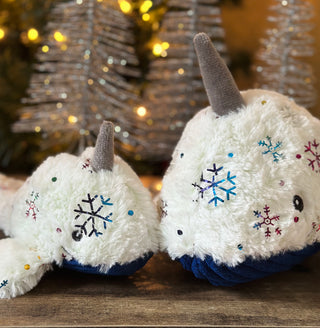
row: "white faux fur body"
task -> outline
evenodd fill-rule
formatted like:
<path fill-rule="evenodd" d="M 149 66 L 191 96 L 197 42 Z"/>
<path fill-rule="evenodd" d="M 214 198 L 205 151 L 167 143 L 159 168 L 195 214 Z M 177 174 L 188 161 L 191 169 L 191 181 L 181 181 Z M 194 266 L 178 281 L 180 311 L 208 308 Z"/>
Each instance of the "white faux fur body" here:
<path fill-rule="evenodd" d="M 276 93 L 262 90 L 251 90 L 241 93 L 247 106 L 238 111 L 219 118 L 210 107 L 202 110 L 188 123 L 174 152 L 172 161 L 163 181 L 163 186 L 161 194 L 162 220 L 161 224 L 162 236 L 162 248 L 167 251 L 172 258 L 178 258 L 184 255 L 197 256 L 203 259 L 207 255 L 211 255 L 216 262 L 235 266 L 249 257 L 256 259 L 265 258 L 290 250 L 299 250 L 315 242 L 320 240 L 320 188 L 320 122 L 304 109 L 298 106 L 286 97 Z"/>
<path fill-rule="evenodd" d="M 66 154 L 61 154 L 54 157 L 49 157 L 34 173 L 15 194 L 9 207 L 13 213 L 7 213 L 6 231 L 13 239 L 0 240 L 0 249 L 12 244 L 11 248 L 15 250 L 18 243 L 23 255 L 12 253 L 0 258 L 0 286 L 2 280 L 5 286 L 0 288 L 0 297 L 16 296 L 31 289 L 53 262 L 61 264 L 64 259 L 73 259 L 83 265 L 98 266 L 106 273 L 116 263 L 121 265 L 129 263 L 151 252 L 156 252 L 158 248 L 158 240 L 159 228 L 158 215 L 150 194 L 130 167 L 119 157 L 115 156 L 112 171 L 102 170 L 98 172 L 94 172 L 90 164 L 94 149 L 89 147 L 80 157 Z M 20 278 L 20 287 L 10 291 L 11 286 L 17 286 Z M 18 278 L 14 279 L 12 272 L 18 272 Z M 10 255 L 13 259 L 9 262 Z"/>

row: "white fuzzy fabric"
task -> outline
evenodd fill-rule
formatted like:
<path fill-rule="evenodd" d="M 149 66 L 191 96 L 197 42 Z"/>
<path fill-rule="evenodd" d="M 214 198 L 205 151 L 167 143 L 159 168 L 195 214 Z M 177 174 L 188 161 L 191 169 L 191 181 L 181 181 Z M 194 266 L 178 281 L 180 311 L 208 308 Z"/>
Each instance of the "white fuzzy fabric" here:
<path fill-rule="evenodd" d="M 0 260 L 0 298 L 9 298 L 24 294 L 33 288 L 38 282 L 46 271 L 48 271 L 51 267 L 39 254 L 38 249 L 26 246 L 25 244 L 13 238 L 8 238 L 0 241 L 0 251 L 1 255 Z"/>
<path fill-rule="evenodd" d="M 178 258 L 186 254 L 203 258 L 208 255 L 218 262 L 233 265 L 243 262 L 248 256 L 256 259 L 265 258 L 289 250 L 299 250 L 306 246 L 320 240 L 320 187 L 320 156 L 320 146 L 312 148 L 314 155 L 306 151 L 309 142 L 320 142 L 320 121 L 286 97 L 276 93 L 262 90 L 251 90 L 241 93 L 247 106 L 238 112 L 218 118 L 210 107 L 203 109 L 188 123 L 174 152 L 172 161 L 163 181 L 163 186 L 160 197 L 163 215 L 161 224 L 162 238 L 162 248 L 167 251 L 172 258 Z M 202 199 L 200 190 L 211 184 L 200 181 L 202 173 L 204 178 L 210 182 L 214 173 L 206 169 L 213 169 L 214 162 L 217 169 L 223 167 L 215 177 L 215 182 L 225 179 L 214 188 L 217 194 L 224 202 L 218 201 L 209 203 L 214 197 L 212 188 L 204 191 Z M 272 220 L 273 225 L 262 224 L 259 228 L 258 222 L 262 223 L 263 219 L 254 215 L 255 210 L 266 217 L 264 210 L 266 204 L 270 207 L 269 218 L 278 216 L 279 220 Z M 298 195 L 303 199 L 304 207 L 302 213 L 294 207 L 293 201 L 294 195 Z M 268 136 L 274 148 L 279 140 L 282 145 L 274 150 L 258 143 L 264 141 L 268 143 Z M 226 192 L 218 187 L 228 189 L 234 187 L 236 195 L 230 194 L 227 201 Z M 313 171 L 310 160 L 315 160 Z M 271 235 L 266 237 L 268 227 Z M 295 223 L 294 217 L 300 218 Z M 277 151 L 279 155 L 271 155 Z"/>
<path fill-rule="evenodd" d="M 15 194 L 12 204 L 12 212 L 8 219 L 11 225 L 6 225 L 6 232 L 28 248 L 35 249 L 43 264 L 49 264 L 55 262 L 60 265 L 64 258 L 73 259 L 84 265 L 101 266 L 105 272 L 115 264 L 124 264 L 132 262 L 150 252 L 158 251 L 159 227 L 158 214 L 148 190 L 144 188 L 139 178 L 127 164 L 120 158 L 115 155 L 113 171 L 107 171 L 103 170 L 96 173 L 92 171 L 89 161 L 93 155 L 93 148 L 88 148 L 80 157 L 64 154 L 48 158 L 23 185 Z M 15 296 L 33 287 L 41 274 L 33 275 L 33 281 L 28 278 L 34 263 L 30 260 L 31 269 L 27 271 L 22 270 L 21 275 L 14 279 L 12 273 L 20 269 L 15 267 L 17 253 L 12 251 L 0 264 L 4 268 L 0 273 L 0 281 L 7 280 L 11 283 L 0 289 L 0 297 L 9 294 Z M 82 225 L 87 221 L 85 228 L 82 232 L 82 237 L 78 242 L 72 238 L 73 232 L 82 230 L 76 225 Z M 96 216 L 94 221 L 88 220 L 92 212 L 107 218 L 113 222 L 103 220 Z M 12 281 L 19 292 L 4 292 L 13 288 Z M 5 240 L 0 240 L 0 249 L 6 247 Z M 92 205 L 93 212 L 88 201 L 88 193 L 93 200 Z M 81 208 L 89 214 L 75 212 Z M 19 279 L 22 285 L 18 287 Z M 29 288 L 21 286 L 27 284 Z"/>
<path fill-rule="evenodd" d="M 9 228 L 10 222 L 8 218 L 10 217 L 12 209 L 13 198 L 15 194 L 16 191 L 22 186 L 23 182 L 24 181 L 8 177 L 2 174 L 0 174 L 0 225 L 0 229 L 4 231 L 5 235 L 9 233 Z"/>

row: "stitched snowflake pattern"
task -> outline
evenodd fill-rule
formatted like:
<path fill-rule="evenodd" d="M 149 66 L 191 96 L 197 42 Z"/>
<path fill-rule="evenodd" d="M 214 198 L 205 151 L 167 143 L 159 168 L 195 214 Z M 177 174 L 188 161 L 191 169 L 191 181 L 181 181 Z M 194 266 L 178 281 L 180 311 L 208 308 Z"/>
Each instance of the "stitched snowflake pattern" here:
<path fill-rule="evenodd" d="M 37 212 L 39 212 L 39 210 L 36 205 L 36 201 L 37 201 L 39 197 L 39 193 L 32 191 L 32 193 L 30 195 L 31 199 L 27 199 L 26 202 L 27 206 L 26 215 L 27 217 L 32 216 L 32 217 L 35 221 L 37 217 Z"/>
<path fill-rule="evenodd" d="M 319 224 L 315 222 L 313 222 L 312 225 L 313 229 L 317 231 L 315 232 L 320 232 L 320 224 Z"/>
<path fill-rule="evenodd" d="M 74 219 L 78 221 L 78 220 L 82 219 L 84 223 L 80 224 L 76 224 L 74 227 L 78 229 L 72 235 L 73 239 L 78 241 L 82 238 L 83 234 L 89 237 L 93 235 L 98 236 L 104 234 L 97 229 L 102 225 L 97 222 L 102 222 L 103 229 L 106 230 L 107 228 L 107 223 L 113 222 L 110 218 L 113 213 L 105 210 L 108 206 L 113 206 L 113 203 L 110 202 L 110 198 L 105 199 L 101 194 L 100 197 L 96 194 L 93 198 L 88 192 L 87 199 L 82 199 L 82 204 L 78 204 L 78 209 L 74 209 L 74 212 L 78 213 Z"/>
<path fill-rule="evenodd" d="M 0 289 L 6 286 L 7 286 L 8 282 L 8 280 L 3 280 L 0 285 Z"/>
<path fill-rule="evenodd" d="M 87 170 L 91 173 L 93 173 L 92 169 L 91 168 L 91 161 L 90 159 L 86 159 L 84 163 L 82 164 L 82 168 L 83 170 Z"/>
<path fill-rule="evenodd" d="M 218 206 L 218 202 L 222 203 L 226 200 L 230 200 L 230 195 L 236 196 L 236 193 L 234 191 L 236 188 L 236 184 L 234 180 L 236 177 L 236 175 L 232 176 L 229 170 L 227 173 L 223 170 L 224 167 L 217 168 L 216 164 L 213 162 L 213 168 L 206 169 L 205 173 L 207 177 L 210 173 L 210 178 L 204 177 L 204 173 L 201 174 L 200 183 L 193 183 L 192 185 L 197 188 L 200 196 L 204 199 L 204 194 L 212 194 L 213 197 L 208 201 L 209 204 L 213 203 L 215 207 Z"/>
<path fill-rule="evenodd" d="M 168 205 L 166 201 L 162 200 L 161 199 L 161 204 L 160 208 L 161 214 L 161 218 L 163 218 L 167 216 L 168 215 L 167 210 L 168 209 L 166 209 Z"/>
<path fill-rule="evenodd" d="M 282 145 L 282 142 L 279 141 L 274 145 L 271 137 L 267 136 L 266 139 L 267 140 L 260 140 L 257 144 L 265 149 L 262 153 L 264 155 L 271 154 L 274 162 L 279 162 L 279 159 L 281 159 L 285 156 L 283 154 L 278 152 Z"/>
<path fill-rule="evenodd" d="M 254 216 L 255 216 L 261 220 L 260 222 L 256 222 L 253 227 L 254 228 L 258 230 L 260 230 L 260 228 L 264 228 L 265 237 L 267 238 L 271 237 L 273 231 L 276 235 L 281 235 L 282 230 L 278 227 L 275 227 L 275 222 L 279 221 L 280 217 L 278 216 L 274 216 L 270 217 L 270 209 L 268 205 L 265 205 L 264 210 L 264 215 L 262 215 L 260 211 L 253 211 Z M 274 227 L 274 231 L 270 230 L 271 229 L 273 229 Z"/>
<path fill-rule="evenodd" d="M 313 169 L 311 170 L 318 173 L 319 171 L 320 173 L 320 154 L 318 154 L 318 150 L 319 144 L 315 139 L 313 142 L 309 141 L 307 145 L 303 146 L 305 147 L 305 152 L 312 158 L 308 158 L 309 164 L 309 166 Z"/>

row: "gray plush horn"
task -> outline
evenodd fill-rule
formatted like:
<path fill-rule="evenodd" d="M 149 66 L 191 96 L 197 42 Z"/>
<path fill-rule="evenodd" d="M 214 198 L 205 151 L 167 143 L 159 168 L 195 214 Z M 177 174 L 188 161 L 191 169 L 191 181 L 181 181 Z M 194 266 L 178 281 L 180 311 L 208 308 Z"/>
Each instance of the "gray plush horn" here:
<path fill-rule="evenodd" d="M 101 126 L 99 134 L 97 138 L 96 144 L 93 157 L 91 164 L 94 171 L 97 172 L 101 170 L 105 170 L 112 171 L 113 167 L 114 157 L 114 125 L 110 122 L 104 121 Z"/>
<path fill-rule="evenodd" d="M 214 47 L 208 35 L 204 33 L 199 33 L 194 38 L 194 43 L 205 88 L 212 108 L 217 114 L 221 116 L 237 110 L 244 105 L 244 101 L 228 68 Z"/>

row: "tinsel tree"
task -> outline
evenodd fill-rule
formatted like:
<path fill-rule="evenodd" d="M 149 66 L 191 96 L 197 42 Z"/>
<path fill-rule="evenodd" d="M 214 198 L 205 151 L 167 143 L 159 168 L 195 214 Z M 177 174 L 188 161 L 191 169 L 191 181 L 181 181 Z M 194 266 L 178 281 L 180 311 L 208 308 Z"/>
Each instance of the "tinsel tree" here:
<path fill-rule="evenodd" d="M 34 57 L 36 51 L 38 46 L 38 39 L 37 32 L 41 33 L 53 0 L 41 1 L 43 0 L 23 0 L 15 1 L 5 0 L 0 2 L 0 165 L 1 171 L 12 172 L 31 169 L 38 159 L 37 154 L 39 138 L 31 134 L 13 134 L 11 130 L 12 123 L 17 120 L 18 116 L 17 110 L 21 107 L 20 100 L 25 94 L 31 72 L 31 67 L 30 63 Z"/>
<path fill-rule="evenodd" d="M 138 7 L 139 16 L 148 21 L 152 15 L 152 7 L 159 6 L 161 21 L 150 24 L 151 32 L 138 52 L 135 48 L 139 42 L 138 37 L 141 27 L 135 18 L 134 3 L 124 0 L 70 0 L 57 5 L 53 11 L 47 26 L 48 36 L 41 45 L 37 58 L 36 71 L 33 75 L 20 119 L 14 126 L 15 132 L 32 131 L 43 133 L 43 145 L 59 143 L 73 144 L 80 151 L 86 146 L 91 144 L 102 121 L 106 119 L 114 122 L 117 150 L 134 160 L 161 161 L 168 160 L 186 122 L 199 109 L 207 105 L 207 98 L 203 88 L 191 39 L 197 32 L 204 31 L 215 38 L 217 47 L 224 53 L 225 49 L 218 0 L 191 0 L 185 1 L 171 0 L 165 1 L 165 6 L 159 1 L 143 1 Z"/>
<path fill-rule="evenodd" d="M 313 17 L 313 7 L 310 2 L 302 0 L 274 0 L 274 4 L 270 8 L 270 13 L 268 20 L 271 24 L 270 28 L 266 30 L 266 36 L 261 42 L 261 48 L 257 55 L 257 64 L 254 66 L 257 74 L 257 87 L 277 91 L 290 97 L 299 104 L 307 108 L 314 106 L 316 101 L 316 95 L 314 85 L 314 77 L 311 65 L 307 63 L 307 58 L 314 54 L 313 45 L 313 38 L 310 33 L 314 27 L 310 19 Z"/>
<path fill-rule="evenodd" d="M 207 33 L 213 39 L 220 54 L 226 58 L 226 48 L 224 40 L 224 30 L 221 25 L 221 14 L 218 0 L 201 0 L 197 1 L 191 0 L 168 0 L 167 5 L 167 11 L 163 18 L 157 38 L 157 44 L 165 45 L 159 51 L 161 55 L 158 60 L 151 61 L 149 73 L 146 78 L 148 83 L 144 93 L 144 105 L 148 110 L 148 114 L 146 134 L 141 137 L 140 147 L 150 152 L 150 146 L 154 149 L 153 156 L 164 157 L 170 155 L 185 124 L 194 114 L 198 110 L 208 105 L 208 99 L 204 89 L 193 44 L 193 38 L 195 34 L 202 31 Z M 170 47 L 166 49 L 165 43 Z M 143 120 L 140 124 L 145 124 Z"/>
<path fill-rule="evenodd" d="M 109 119 L 118 122 L 124 119 L 126 124 L 126 114 L 131 111 L 132 104 L 136 102 L 137 92 L 133 84 L 129 83 L 125 77 L 139 77 L 138 61 L 133 48 L 134 38 L 132 22 L 125 17 L 119 8 L 118 3 L 112 0 L 96 1 L 98 0 L 79 0 L 59 3 L 52 11 L 48 25 L 48 37 L 40 48 L 37 56 L 38 62 L 35 66 L 36 71 L 32 76 L 28 92 L 30 96 L 24 100 L 26 104 L 21 113 L 21 119 L 13 126 L 16 132 L 27 131 L 43 132 L 47 142 L 46 146 L 50 146 L 50 142 L 60 142 L 68 144 L 75 142 L 81 151 L 88 145 L 92 144 L 92 138 L 97 132 L 102 119 Z"/>

